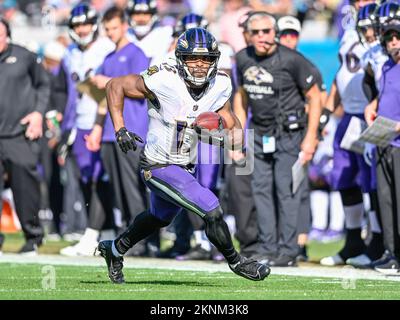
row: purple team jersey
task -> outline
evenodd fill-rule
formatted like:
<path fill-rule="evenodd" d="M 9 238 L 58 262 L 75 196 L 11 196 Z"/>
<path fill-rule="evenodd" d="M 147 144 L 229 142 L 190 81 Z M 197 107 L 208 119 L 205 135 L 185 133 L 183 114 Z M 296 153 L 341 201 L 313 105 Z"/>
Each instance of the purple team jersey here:
<path fill-rule="evenodd" d="M 149 59 L 144 54 L 142 50 L 132 43 L 130 43 L 118 51 L 114 51 L 106 57 L 98 73 L 110 77 L 115 77 L 124 76 L 130 74 L 139 74 L 149 67 Z M 137 134 L 145 140 L 148 129 L 147 102 L 143 99 L 136 99 L 124 98 L 124 115 L 125 125 L 128 130 Z M 105 122 L 103 132 L 103 142 L 115 141 L 115 133 L 109 113 L 108 112 Z"/>
<path fill-rule="evenodd" d="M 400 121 L 400 64 L 396 64 L 391 58 L 382 66 L 382 75 L 380 81 L 380 88 L 378 110 L 378 116 L 382 116 L 396 121 Z M 400 136 L 399 136 L 393 140 L 392 145 L 400 148 Z"/>

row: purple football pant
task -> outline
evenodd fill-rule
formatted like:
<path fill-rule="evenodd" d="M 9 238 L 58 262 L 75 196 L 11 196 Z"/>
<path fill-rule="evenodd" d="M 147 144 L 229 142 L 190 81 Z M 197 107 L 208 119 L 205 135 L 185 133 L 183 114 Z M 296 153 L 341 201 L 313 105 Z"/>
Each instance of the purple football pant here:
<path fill-rule="evenodd" d="M 219 147 L 208 144 L 202 143 L 200 142 L 198 145 L 198 155 L 199 163 L 196 169 L 197 179 L 201 185 L 212 190 L 216 189 L 219 170 L 220 165 L 221 161 L 221 155 Z"/>
<path fill-rule="evenodd" d="M 219 200 L 209 189 L 204 187 L 197 181 L 193 175 L 183 168 L 175 165 L 170 165 L 165 167 L 148 170 L 142 170 L 141 173 L 145 183 L 151 191 L 151 197 L 150 212 L 158 218 L 164 221 L 171 221 L 180 211 L 183 208 L 200 216 L 203 217 L 208 213 L 219 206 Z"/>
<path fill-rule="evenodd" d="M 81 174 L 81 179 L 84 183 L 88 183 L 90 181 L 96 181 L 101 178 L 104 173 L 104 171 L 100 155 L 100 152 L 93 152 L 89 151 L 86 147 L 86 142 L 84 136 L 90 134 L 91 130 L 78 129 L 76 138 L 74 143 L 72 149 L 74 155 Z"/>
<path fill-rule="evenodd" d="M 339 146 L 347 129 L 352 116 L 355 116 L 361 119 L 364 119 L 363 114 L 352 115 L 345 113 L 337 128 L 334 139 L 334 144 L 333 167 L 330 177 L 330 184 L 333 190 L 345 190 L 350 188 L 359 187 L 361 188 L 362 192 L 370 192 L 373 183 L 371 179 L 371 171 L 375 168 L 371 169 L 365 161 L 362 155 L 356 153 L 348 150 L 343 149 Z"/>

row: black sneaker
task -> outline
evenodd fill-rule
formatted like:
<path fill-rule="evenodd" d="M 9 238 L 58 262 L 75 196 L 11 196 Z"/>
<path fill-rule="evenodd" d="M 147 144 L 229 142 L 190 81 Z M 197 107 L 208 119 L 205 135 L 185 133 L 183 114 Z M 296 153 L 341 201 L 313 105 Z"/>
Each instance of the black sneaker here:
<path fill-rule="evenodd" d="M 309 259 L 307 252 L 307 250 L 306 246 L 300 246 L 298 254 L 295 259 L 297 263 L 298 262 L 307 262 Z"/>
<path fill-rule="evenodd" d="M 97 249 L 100 253 L 100 254 L 105 260 L 107 264 L 109 279 L 114 283 L 120 284 L 125 282 L 123 272 L 122 273 L 123 265 L 123 257 L 115 257 L 112 252 L 112 240 L 104 240 L 99 242 L 95 252 L 96 253 Z"/>
<path fill-rule="evenodd" d="M 379 266 L 385 264 L 390 260 L 392 259 L 393 255 L 390 251 L 386 250 L 385 251 L 382 256 L 378 259 L 371 262 L 370 266 L 373 270 L 376 266 Z"/>
<path fill-rule="evenodd" d="M 296 259 L 297 258 L 292 258 L 288 256 L 284 255 L 281 255 L 276 258 L 272 260 L 268 263 L 269 266 L 280 267 L 293 267 L 297 266 Z"/>
<path fill-rule="evenodd" d="M 176 260 L 180 261 L 193 260 L 210 260 L 212 257 L 211 251 L 208 251 L 203 248 L 199 245 L 196 245 L 195 247 L 191 249 L 185 254 L 176 256 Z"/>
<path fill-rule="evenodd" d="M 41 245 L 36 242 L 37 241 L 31 240 L 27 240 L 26 242 L 18 252 L 20 255 L 29 256 L 37 256 L 38 254 L 38 245 Z"/>
<path fill-rule="evenodd" d="M 391 259 L 390 259 L 385 263 L 375 266 L 375 270 L 381 273 L 388 275 L 394 275 L 398 274 L 400 269 L 400 265 L 399 261 L 396 257 L 392 256 Z"/>
<path fill-rule="evenodd" d="M 240 261 L 233 265 L 228 264 L 231 270 L 238 275 L 250 280 L 256 281 L 260 281 L 267 277 L 270 273 L 270 269 L 267 265 L 259 263 L 258 261 L 250 259 L 240 256 Z"/>

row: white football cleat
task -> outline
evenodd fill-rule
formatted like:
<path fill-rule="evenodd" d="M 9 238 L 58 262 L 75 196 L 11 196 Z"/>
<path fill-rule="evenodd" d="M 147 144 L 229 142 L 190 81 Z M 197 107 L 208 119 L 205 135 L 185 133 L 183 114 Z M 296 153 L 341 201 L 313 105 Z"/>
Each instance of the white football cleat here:
<path fill-rule="evenodd" d="M 75 245 L 66 247 L 60 250 L 60 254 L 66 256 L 92 256 L 99 242 L 95 241 L 90 241 L 82 239 L 84 240 L 82 241 L 81 241 L 76 244 Z"/>
<path fill-rule="evenodd" d="M 320 260 L 320 264 L 324 266 L 329 266 L 344 265 L 345 263 L 341 257 L 337 254 L 336 255 L 323 258 Z"/>

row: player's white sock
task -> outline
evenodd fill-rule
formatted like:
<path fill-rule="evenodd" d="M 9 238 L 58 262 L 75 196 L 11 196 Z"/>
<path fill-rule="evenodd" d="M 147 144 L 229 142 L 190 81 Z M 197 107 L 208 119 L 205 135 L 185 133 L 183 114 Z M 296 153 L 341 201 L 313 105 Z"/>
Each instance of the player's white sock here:
<path fill-rule="evenodd" d="M 363 193 L 363 200 L 364 208 L 365 212 L 367 212 L 371 210 L 371 202 L 369 193 Z"/>
<path fill-rule="evenodd" d="M 344 227 L 344 210 L 341 198 L 340 192 L 336 191 L 334 191 L 329 193 L 330 201 L 330 224 L 329 228 L 332 230 L 338 231 L 342 231 Z"/>
<path fill-rule="evenodd" d="M 312 227 L 318 229 L 322 230 L 326 229 L 328 221 L 328 211 L 329 197 L 327 192 L 318 190 L 310 192 L 311 209 L 312 213 Z"/>
<path fill-rule="evenodd" d="M 345 225 L 347 229 L 355 229 L 360 228 L 362 227 L 364 208 L 364 203 L 360 203 L 355 205 L 349 206 L 344 206 L 345 220 Z"/>
<path fill-rule="evenodd" d="M 115 241 L 116 240 L 112 241 L 112 252 L 115 257 L 120 257 L 124 255 L 120 254 L 115 246 Z"/>
<path fill-rule="evenodd" d="M 382 231 L 377 217 L 377 213 L 374 211 L 370 211 L 368 212 L 371 229 L 372 232 L 375 233 L 382 233 Z"/>
<path fill-rule="evenodd" d="M 100 240 L 110 240 L 116 238 L 116 234 L 114 230 L 112 229 L 105 229 L 100 232 Z"/>
<path fill-rule="evenodd" d="M 205 234 L 206 233 L 202 230 L 198 230 L 194 231 L 195 240 L 196 244 L 199 244 L 203 249 L 207 251 L 211 251 L 211 245 Z"/>

